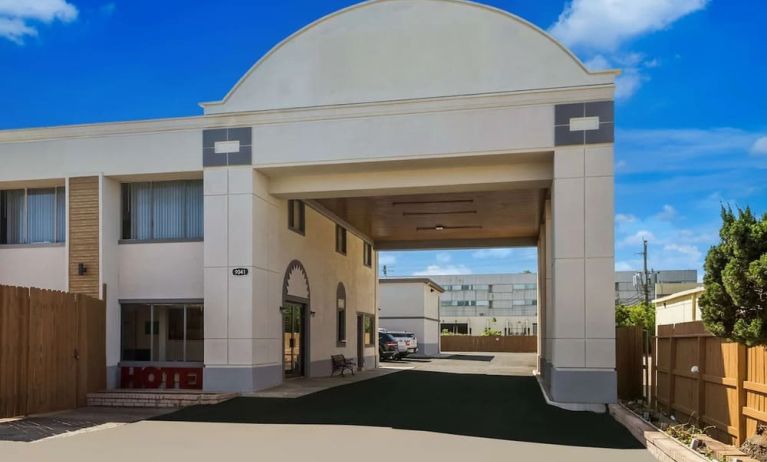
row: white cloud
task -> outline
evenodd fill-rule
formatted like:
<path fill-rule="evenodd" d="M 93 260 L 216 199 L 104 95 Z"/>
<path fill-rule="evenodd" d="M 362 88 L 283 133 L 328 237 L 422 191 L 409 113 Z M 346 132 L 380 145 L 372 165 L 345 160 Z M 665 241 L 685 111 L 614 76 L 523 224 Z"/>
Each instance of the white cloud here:
<path fill-rule="evenodd" d="M 441 252 L 436 254 L 436 260 L 441 263 L 445 263 L 449 262 L 453 259 L 452 258 L 450 254 L 445 252 Z"/>
<path fill-rule="evenodd" d="M 674 207 L 668 204 L 664 204 L 662 208 L 661 212 L 656 215 L 656 218 L 662 221 L 670 221 L 674 219 L 678 216 L 678 213 Z"/>
<path fill-rule="evenodd" d="M 675 244 L 666 244 L 663 248 L 665 252 L 677 252 L 683 255 L 689 256 L 694 262 L 700 261 L 702 257 L 702 253 L 697 246 L 691 245 L 685 245 Z"/>
<path fill-rule="evenodd" d="M 750 149 L 750 153 L 758 155 L 763 155 L 767 154 L 767 136 L 761 136 L 755 140 Z"/>
<path fill-rule="evenodd" d="M 643 83 L 649 80 L 646 70 L 659 66 L 659 61 L 656 59 L 645 59 L 644 55 L 640 53 L 623 53 L 617 52 L 609 55 L 597 54 L 585 62 L 586 67 L 592 70 L 599 70 L 617 68 L 621 69 L 621 74 L 616 77 L 616 89 L 615 98 L 620 101 L 628 99 L 636 93 Z"/>
<path fill-rule="evenodd" d="M 622 224 L 631 223 L 635 222 L 637 220 L 636 216 L 635 216 L 631 214 L 624 214 L 618 213 L 615 218 L 615 222 L 620 225 Z"/>
<path fill-rule="evenodd" d="M 492 249 L 484 249 L 478 250 L 472 253 L 472 257 L 476 259 L 497 258 L 505 258 L 513 254 L 513 249 L 507 248 L 494 248 Z"/>
<path fill-rule="evenodd" d="M 549 28 L 549 32 L 563 43 L 585 55 L 585 65 L 592 70 L 612 68 L 620 68 L 622 72 L 616 79 L 616 101 L 626 100 L 636 93 L 649 76 L 646 70 L 660 65 L 659 59 L 645 59 L 641 54 L 622 51 L 623 45 L 634 38 L 666 28 L 679 18 L 704 8 L 709 0 L 573 0 L 567 4 L 555 23 Z"/>
<path fill-rule="evenodd" d="M 644 239 L 650 241 L 655 240 L 655 236 L 653 232 L 643 229 L 625 237 L 618 245 L 625 246 L 637 246 L 642 244 Z"/>
<path fill-rule="evenodd" d="M 395 255 L 383 253 L 379 253 L 378 260 L 379 265 L 391 265 L 395 264 L 397 259 Z"/>
<path fill-rule="evenodd" d="M 462 265 L 449 265 L 445 266 L 435 265 L 428 265 L 425 270 L 419 271 L 413 273 L 414 276 L 421 276 L 444 275 L 449 275 L 472 274 L 471 269 L 466 266 L 461 264 Z"/>
<path fill-rule="evenodd" d="M 748 159 L 746 155 L 749 151 L 754 152 L 754 146 L 759 144 L 760 134 L 730 127 L 717 127 L 704 129 L 616 129 L 616 140 L 619 145 L 617 150 L 623 163 L 622 171 L 627 173 L 680 171 L 689 172 L 692 166 L 703 166 L 717 170 L 725 170 L 735 167 L 743 167 L 745 162 L 762 162 L 763 157 Z M 744 157 L 737 157 L 736 153 L 741 153 Z"/>
<path fill-rule="evenodd" d="M 36 37 L 38 33 L 34 22 L 49 24 L 56 21 L 67 22 L 74 21 L 78 15 L 78 9 L 66 0 L 0 0 L 0 36 L 18 44 L 23 44 L 25 39 L 29 37 Z"/>
<path fill-rule="evenodd" d="M 642 35 L 666 28 L 679 18 L 704 8 L 709 0 L 573 0 L 565 8 L 554 25 L 550 28 L 550 32 L 565 44 L 571 47 L 580 47 L 595 51 L 614 51 L 627 41 Z"/>

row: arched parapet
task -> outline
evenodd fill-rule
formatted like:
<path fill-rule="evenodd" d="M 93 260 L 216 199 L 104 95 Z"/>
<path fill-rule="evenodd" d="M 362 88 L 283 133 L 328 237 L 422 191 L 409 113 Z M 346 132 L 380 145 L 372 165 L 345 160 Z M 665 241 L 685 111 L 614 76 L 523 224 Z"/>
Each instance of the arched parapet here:
<path fill-rule="evenodd" d="M 295 33 L 273 48 L 249 70 L 221 101 L 202 104 L 207 114 L 295 108 L 453 96 L 613 84 L 615 71 L 591 72 L 567 49 L 541 29 L 510 13 L 480 4 L 457 0 L 373 0 L 349 7 L 322 18 Z"/>

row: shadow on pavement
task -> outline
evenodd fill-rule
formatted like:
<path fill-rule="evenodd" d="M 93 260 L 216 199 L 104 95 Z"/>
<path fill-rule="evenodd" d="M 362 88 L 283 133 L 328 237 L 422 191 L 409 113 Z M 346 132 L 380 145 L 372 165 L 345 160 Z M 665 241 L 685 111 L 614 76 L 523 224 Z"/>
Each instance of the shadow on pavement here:
<path fill-rule="evenodd" d="M 298 398 L 236 398 L 214 406 L 194 406 L 155 418 L 154 420 L 278 424 L 317 424 L 373 426 L 519 441 L 575 446 L 626 449 L 639 449 L 643 447 L 628 431 L 607 414 L 567 411 L 546 404 L 535 378 L 529 377 L 447 373 L 423 371 L 404 371 L 368 380 L 328 389 Z"/>
<path fill-rule="evenodd" d="M 492 361 L 495 357 L 491 355 L 470 355 L 454 354 L 442 359 L 453 360 L 476 361 L 484 362 L 488 362 Z"/>

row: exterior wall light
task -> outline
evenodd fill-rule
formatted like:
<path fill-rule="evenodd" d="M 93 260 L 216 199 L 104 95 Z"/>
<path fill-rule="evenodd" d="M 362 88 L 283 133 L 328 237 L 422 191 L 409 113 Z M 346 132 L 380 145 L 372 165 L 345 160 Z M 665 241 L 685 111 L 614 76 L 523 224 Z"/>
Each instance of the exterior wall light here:
<path fill-rule="evenodd" d="M 435 230 L 440 231 L 444 230 L 446 228 L 442 225 L 436 225 L 434 228 Z"/>
<path fill-rule="evenodd" d="M 84 263 L 78 263 L 78 275 L 80 276 L 84 275 L 87 271 L 87 268 Z"/>

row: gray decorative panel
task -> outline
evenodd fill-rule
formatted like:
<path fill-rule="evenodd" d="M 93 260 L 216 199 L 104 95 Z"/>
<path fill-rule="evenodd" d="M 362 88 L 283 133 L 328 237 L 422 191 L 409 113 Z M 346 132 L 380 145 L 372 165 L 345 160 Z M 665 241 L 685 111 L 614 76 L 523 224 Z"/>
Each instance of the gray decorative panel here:
<path fill-rule="evenodd" d="M 555 119 L 554 136 L 555 146 L 562 146 L 607 143 L 612 143 L 614 139 L 614 101 L 594 101 L 596 102 L 572 103 L 555 105 Z"/>
<path fill-rule="evenodd" d="M 252 131 L 251 127 L 240 127 L 236 128 L 207 129 L 202 132 L 202 141 L 203 167 L 208 167 L 234 165 L 252 165 Z"/>

